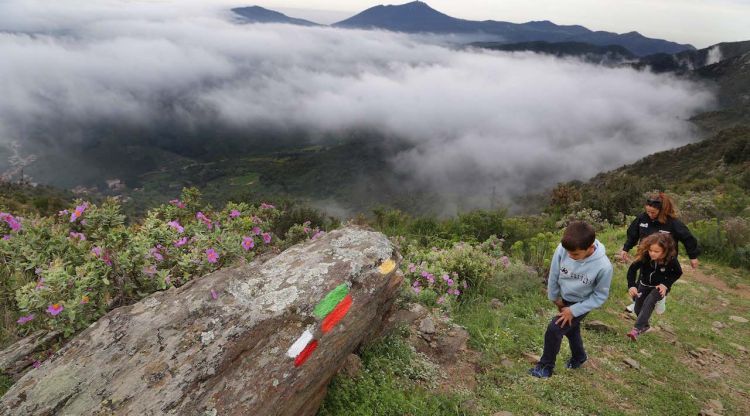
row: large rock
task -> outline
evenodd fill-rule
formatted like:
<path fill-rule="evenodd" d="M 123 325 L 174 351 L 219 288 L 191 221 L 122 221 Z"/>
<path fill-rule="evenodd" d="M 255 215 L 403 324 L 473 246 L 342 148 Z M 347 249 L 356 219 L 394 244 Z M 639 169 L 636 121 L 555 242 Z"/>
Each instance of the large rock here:
<path fill-rule="evenodd" d="M 72 340 L 48 361 L 19 380 L 0 401 L 0 415 L 100 414 L 165 415 L 314 415 L 324 397 L 328 383 L 352 351 L 375 335 L 390 310 L 403 277 L 398 270 L 399 255 L 384 235 L 352 226 L 327 234 L 322 238 L 295 246 L 262 264 L 257 262 L 234 269 L 225 269 L 195 280 L 180 288 L 157 293 L 134 305 L 112 311 Z M 322 328 L 336 319 L 343 318 L 324 334 Z"/>
<path fill-rule="evenodd" d="M 61 333 L 58 331 L 47 332 L 43 331 L 38 331 L 18 341 L 6 348 L 0 351 L 0 372 L 11 375 L 15 379 L 20 378 L 32 365 L 34 361 L 31 355 L 42 350 L 61 337 Z"/>

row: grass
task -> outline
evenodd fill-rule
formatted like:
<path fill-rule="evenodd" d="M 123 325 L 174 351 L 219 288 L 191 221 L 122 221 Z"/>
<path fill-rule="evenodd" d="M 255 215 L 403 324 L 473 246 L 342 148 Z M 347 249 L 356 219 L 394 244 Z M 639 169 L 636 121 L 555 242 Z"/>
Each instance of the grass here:
<path fill-rule="evenodd" d="M 601 320 L 616 330 L 612 334 L 583 329 L 583 338 L 590 360 L 581 370 L 566 370 L 563 365 L 570 355 L 565 341 L 557 360 L 556 373 L 551 379 L 541 380 L 530 377 L 526 372 L 531 366 L 522 353 L 542 354 L 544 328 L 555 311 L 544 294 L 540 280 L 519 273 L 498 277 L 485 293 L 466 300 L 453 311 L 452 319 L 467 329 L 470 335 L 469 346 L 480 353 L 476 390 L 463 392 L 463 396 L 452 397 L 437 393 L 420 381 L 404 375 L 403 367 L 415 365 L 413 359 L 393 358 L 396 350 L 403 353 L 407 346 L 391 337 L 368 350 L 365 355 L 367 371 L 357 380 L 337 378 L 330 391 L 320 415 L 355 414 L 378 415 L 421 415 L 492 414 L 502 410 L 520 414 L 573 415 L 616 415 L 641 414 L 696 415 L 712 400 L 719 400 L 723 406 L 723 414 L 746 414 L 750 404 L 745 392 L 750 391 L 750 360 L 732 344 L 750 346 L 750 324 L 731 321 L 730 315 L 750 317 L 750 300 L 735 293 L 693 280 L 688 267 L 684 278 L 676 284 L 667 302 L 667 313 L 653 316 L 651 325 L 665 328 L 643 335 L 636 344 L 624 337 L 634 322 L 621 316 L 627 301 L 626 293 L 625 265 L 616 263 L 610 297 L 602 308 L 591 313 L 585 320 Z M 704 264 L 701 271 L 716 278 L 732 276 L 727 282 L 750 284 L 750 276 L 744 272 L 712 264 Z M 602 231 L 599 236 L 611 254 L 619 250 L 618 241 L 623 241 L 622 229 Z M 477 407 L 472 411 L 455 406 L 457 400 L 472 400 Z M 625 357 L 635 359 L 641 367 L 635 370 L 624 362 Z M 491 298 L 502 299 L 504 307 L 491 308 Z M 722 322 L 724 329 L 714 329 L 714 322 Z M 706 348 L 699 358 L 691 355 Z"/>
<path fill-rule="evenodd" d="M 2 397 L 5 393 L 11 386 L 13 383 L 11 378 L 3 374 L 0 374 L 0 397 Z"/>
<path fill-rule="evenodd" d="M 439 377 L 432 366 L 427 364 L 415 353 L 404 339 L 405 333 L 398 332 L 363 350 L 362 357 L 363 370 L 356 380 L 340 376 L 335 378 L 329 389 L 329 393 L 318 414 L 322 416 L 333 415 L 422 415 L 427 416 L 439 414 L 460 416 L 468 414 L 461 408 L 462 398 L 458 395 L 434 394 L 420 385 L 429 384 Z"/>

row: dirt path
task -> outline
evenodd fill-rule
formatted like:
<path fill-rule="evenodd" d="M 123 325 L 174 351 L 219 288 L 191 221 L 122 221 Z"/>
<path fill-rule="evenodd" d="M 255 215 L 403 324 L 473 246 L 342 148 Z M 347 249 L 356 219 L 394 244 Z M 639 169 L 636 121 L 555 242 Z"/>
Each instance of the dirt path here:
<path fill-rule="evenodd" d="M 683 277 L 687 280 L 697 282 L 717 289 L 724 292 L 733 294 L 744 299 L 750 299 L 750 286 L 743 284 L 738 284 L 736 288 L 733 288 L 727 285 L 724 281 L 713 275 L 707 274 L 699 267 L 698 269 L 692 269 L 689 264 L 683 264 Z"/>

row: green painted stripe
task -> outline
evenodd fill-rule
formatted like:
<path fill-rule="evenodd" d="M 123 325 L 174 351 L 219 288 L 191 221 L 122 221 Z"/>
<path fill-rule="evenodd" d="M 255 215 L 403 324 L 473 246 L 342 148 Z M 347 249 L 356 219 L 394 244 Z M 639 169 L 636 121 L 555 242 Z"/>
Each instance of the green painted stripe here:
<path fill-rule="evenodd" d="M 317 304 L 313 312 L 314 316 L 321 319 L 330 313 L 336 306 L 349 292 L 349 287 L 345 284 L 341 284 L 328 293 L 322 301 Z"/>

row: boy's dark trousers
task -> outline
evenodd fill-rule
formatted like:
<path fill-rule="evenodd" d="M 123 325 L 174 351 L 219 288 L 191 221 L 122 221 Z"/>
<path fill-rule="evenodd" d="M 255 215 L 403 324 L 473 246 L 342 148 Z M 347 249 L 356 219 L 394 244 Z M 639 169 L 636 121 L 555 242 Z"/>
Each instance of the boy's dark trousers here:
<path fill-rule="evenodd" d="M 580 331 L 580 323 L 587 314 L 587 313 L 577 317 L 574 317 L 571 323 L 563 328 L 555 322 L 560 318 L 557 316 L 553 317 L 548 326 L 545 334 L 544 349 L 543 354 L 539 362 L 541 366 L 554 368 L 556 357 L 560 350 L 563 337 L 567 335 L 572 355 L 572 361 L 581 361 L 586 355 Z M 577 302 L 569 302 L 563 299 L 565 306 L 571 306 Z"/>
<path fill-rule="evenodd" d="M 638 289 L 640 296 L 635 299 L 634 313 L 638 316 L 634 327 L 639 330 L 643 330 L 649 327 L 649 320 L 653 312 L 656 303 L 663 298 L 656 287 L 646 286 L 639 283 Z"/>

